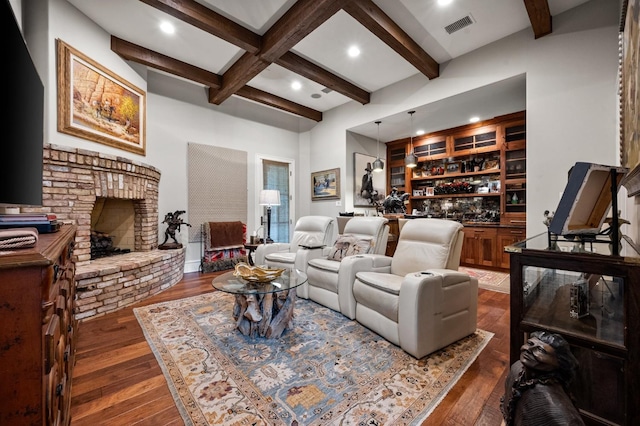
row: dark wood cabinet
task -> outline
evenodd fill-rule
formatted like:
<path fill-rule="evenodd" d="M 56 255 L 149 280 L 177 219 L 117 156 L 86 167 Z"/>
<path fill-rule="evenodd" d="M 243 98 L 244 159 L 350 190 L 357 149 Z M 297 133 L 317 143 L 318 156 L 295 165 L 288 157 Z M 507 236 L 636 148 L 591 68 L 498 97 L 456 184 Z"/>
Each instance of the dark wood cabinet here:
<path fill-rule="evenodd" d="M 546 233 L 509 246 L 510 260 L 511 325 L 510 336 L 510 363 L 519 359 L 521 347 L 530 333 L 537 330 L 544 330 L 562 335 L 570 344 L 572 352 L 579 361 L 579 368 L 571 389 L 585 423 L 589 425 L 640 425 L 640 405 L 638 401 L 640 390 L 640 340 L 636 329 L 640 316 L 640 259 L 637 246 L 625 237 L 620 257 L 611 255 L 609 242 L 582 242 L 577 239 L 552 241 Z"/>
<path fill-rule="evenodd" d="M 64 224 L 59 231 L 51 234 L 40 234 L 36 247 L 0 251 L 0 369 L 2 380 L 0 392 L 0 425 L 70 425 L 71 380 L 75 353 L 75 337 L 77 324 L 74 318 L 75 288 L 75 266 L 72 258 L 76 227 Z"/>
<path fill-rule="evenodd" d="M 513 227 L 501 228 L 503 227 L 497 229 L 497 251 L 495 257 L 497 261 L 496 266 L 503 269 L 510 269 L 510 254 L 503 249 L 507 246 L 510 246 L 526 238 L 526 233 L 524 227 L 517 228 Z"/>
<path fill-rule="evenodd" d="M 502 199 L 502 223 L 519 224 L 525 225 L 526 221 L 526 179 L 527 175 L 526 134 L 526 125 L 524 120 L 517 120 L 504 124 L 504 138 L 502 164 L 504 188 L 504 196 Z"/>
<path fill-rule="evenodd" d="M 389 235 L 386 248 L 385 255 L 388 256 L 393 256 L 395 252 L 397 246 L 399 235 L 399 221 L 397 216 L 391 215 L 384 215 L 388 219 L 389 231 Z"/>
<path fill-rule="evenodd" d="M 497 244 L 497 229 L 492 227 L 475 227 L 465 226 L 463 230 L 464 234 L 464 239 L 462 249 L 461 263 L 467 266 L 491 267 L 495 267 L 495 256 Z"/>
<path fill-rule="evenodd" d="M 477 123 L 440 131 L 413 138 L 413 149 L 418 158 L 418 166 L 412 169 L 404 167 L 404 156 L 409 150 L 409 138 L 387 142 L 388 176 L 388 194 L 394 186 L 400 191 L 409 193 L 407 213 L 415 217 L 432 217 L 458 220 L 465 225 L 465 238 L 462 250 L 461 264 L 468 266 L 509 269 L 509 256 L 504 254 L 504 246 L 524 238 L 526 231 L 526 122 L 525 110 Z M 509 227 L 508 231 L 495 229 Z"/>
<path fill-rule="evenodd" d="M 526 134 L 525 111 L 501 116 L 482 122 L 439 131 L 413 138 L 413 150 L 418 159 L 418 166 L 412 169 L 404 167 L 404 157 L 409 150 L 410 143 L 409 138 L 387 142 L 388 176 L 388 194 L 394 186 L 401 192 L 409 192 L 408 213 L 416 212 L 433 217 L 446 217 L 464 221 L 477 220 L 522 226 L 526 226 Z"/>

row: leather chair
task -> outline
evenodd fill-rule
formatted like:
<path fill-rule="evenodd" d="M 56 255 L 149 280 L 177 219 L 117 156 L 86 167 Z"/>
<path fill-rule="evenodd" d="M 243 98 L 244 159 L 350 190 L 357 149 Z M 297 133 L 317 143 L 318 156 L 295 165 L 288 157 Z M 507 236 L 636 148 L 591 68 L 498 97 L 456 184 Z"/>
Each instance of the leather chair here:
<path fill-rule="evenodd" d="M 355 300 L 353 296 L 352 288 L 356 273 L 358 269 L 353 267 L 355 256 L 347 256 L 340 261 L 332 260 L 327 252 L 325 256 L 309 260 L 307 268 L 308 283 L 307 281 L 308 298 L 316 302 L 341 313 L 351 319 L 355 319 Z M 389 232 L 388 219 L 383 217 L 353 217 L 344 225 L 343 236 L 352 236 L 357 239 L 371 241 L 370 252 L 381 255 L 385 254 Z"/>
<path fill-rule="evenodd" d="M 323 248 L 332 245 L 336 237 L 335 224 L 335 218 L 324 216 L 304 216 L 297 220 L 290 243 L 280 243 L 262 244 L 257 247 L 255 254 L 255 264 L 281 268 L 294 268 L 305 272 L 310 259 L 323 256 Z M 307 298 L 306 283 L 297 289 L 298 295 Z"/>
<path fill-rule="evenodd" d="M 356 303 L 356 320 L 360 323 L 417 358 L 421 358 L 475 332 L 477 327 L 477 302 L 478 284 L 477 279 L 457 271 L 460 260 L 463 237 L 463 226 L 458 222 L 442 219 L 421 218 L 406 221 L 400 233 L 397 247 L 393 257 L 370 255 L 362 255 L 352 267 L 358 269 L 353 287 L 353 293 Z"/>

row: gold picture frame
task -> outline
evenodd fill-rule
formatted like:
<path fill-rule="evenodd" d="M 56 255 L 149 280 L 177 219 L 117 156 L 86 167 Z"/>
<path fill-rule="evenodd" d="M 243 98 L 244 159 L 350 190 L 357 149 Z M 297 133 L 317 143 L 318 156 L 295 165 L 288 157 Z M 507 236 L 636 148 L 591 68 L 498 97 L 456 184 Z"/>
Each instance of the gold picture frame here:
<path fill-rule="evenodd" d="M 57 38 L 56 43 L 57 55 L 58 131 L 106 145 L 142 155 L 146 155 L 146 93 L 126 80 L 118 76 L 61 40 Z"/>
<path fill-rule="evenodd" d="M 334 169 L 324 170 L 311 173 L 311 185 L 312 201 L 316 201 L 328 199 L 340 199 L 340 171 L 339 167 Z"/>
<path fill-rule="evenodd" d="M 632 169 L 640 165 L 640 69 L 638 65 L 640 60 L 640 0 L 626 0 L 623 3 L 622 36 L 621 93 L 621 164 L 625 167 Z"/>

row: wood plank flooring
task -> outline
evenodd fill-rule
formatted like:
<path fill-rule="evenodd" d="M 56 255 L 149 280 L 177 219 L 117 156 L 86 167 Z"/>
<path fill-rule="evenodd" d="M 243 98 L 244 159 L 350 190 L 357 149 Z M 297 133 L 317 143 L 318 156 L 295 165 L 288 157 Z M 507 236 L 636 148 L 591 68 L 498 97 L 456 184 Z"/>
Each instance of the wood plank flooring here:
<path fill-rule="evenodd" d="M 164 425 L 171 426 L 184 424 L 176 408 L 162 372 L 133 313 L 133 307 L 127 307 L 117 312 L 82 322 L 78 326 L 76 360 L 73 376 L 71 408 L 71 426 Z M 467 371 L 423 425 L 501 425 L 502 418 L 499 407 L 499 400 L 504 392 L 503 386 L 509 363 L 509 295 L 479 289 L 478 328 L 495 333 L 494 337 Z M 218 273 L 201 274 L 196 272 L 186 274 L 181 282 L 169 289 L 142 302 L 138 306 L 193 296 L 212 291 L 211 281 Z"/>

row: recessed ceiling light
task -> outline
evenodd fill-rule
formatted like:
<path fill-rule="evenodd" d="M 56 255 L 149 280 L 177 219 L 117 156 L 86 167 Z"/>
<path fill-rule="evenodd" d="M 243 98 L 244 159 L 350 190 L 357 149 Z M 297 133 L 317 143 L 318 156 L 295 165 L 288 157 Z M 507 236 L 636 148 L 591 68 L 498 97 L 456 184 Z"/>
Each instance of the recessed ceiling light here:
<path fill-rule="evenodd" d="M 160 26 L 161 30 L 166 33 L 168 34 L 172 34 L 175 32 L 175 28 L 173 24 L 167 21 L 165 21 L 160 24 Z"/>
<path fill-rule="evenodd" d="M 302 86 L 302 85 L 299 81 L 295 81 L 291 83 L 291 88 L 295 90 L 300 90 Z"/>
<path fill-rule="evenodd" d="M 478 116 L 474 116 L 469 119 L 469 120 L 471 123 L 475 123 L 479 121 L 480 121 L 480 118 Z"/>
<path fill-rule="evenodd" d="M 420 136 L 425 134 L 425 131 L 421 129 L 419 130 L 417 130 L 416 135 Z"/>
<path fill-rule="evenodd" d="M 438 0 L 438 5 L 443 6 L 445 6 L 451 4 L 453 0 Z"/>
<path fill-rule="evenodd" d="M 356 46 L 351 46 L 348 50 L 348 55 L 351 57 L 355 57 L 359 56 L 360 52 L 360 49 Z"/>
<path fill-rule="evenodd" d="M 311 98 L 316 99 L 321 98 L 321 95 L 318 93 L 313 93 L 312 95 L 311 93 Z"/>

